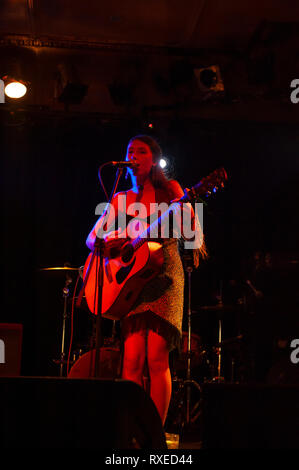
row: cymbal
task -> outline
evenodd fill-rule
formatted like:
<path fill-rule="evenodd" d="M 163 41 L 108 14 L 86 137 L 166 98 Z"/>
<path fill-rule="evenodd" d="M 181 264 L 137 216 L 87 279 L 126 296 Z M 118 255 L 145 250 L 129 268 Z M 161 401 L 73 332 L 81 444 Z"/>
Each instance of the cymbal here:
<path fill-rule="evenodd" d="M 67 267 L 52 267 L 44 268 L 40 268 L 39 271 L 77 271 L 81 268 L 69 267 L 65 266 Z"/>
<path fill-rule="evenodd" d="M 222 341 L 215 344 L 216 347 L 219 347 L 232 344 L 233 343 L 235 343 L 243 339 L 244 337 L 244 335 L 240 334 L 240 335 L 233 337 L 222 340 Z"/>

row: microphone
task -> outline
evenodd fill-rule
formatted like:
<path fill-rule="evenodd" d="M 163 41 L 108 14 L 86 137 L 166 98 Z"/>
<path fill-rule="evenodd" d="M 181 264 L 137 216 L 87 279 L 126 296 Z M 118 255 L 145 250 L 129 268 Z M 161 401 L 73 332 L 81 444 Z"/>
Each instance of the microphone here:
<path fill-rule="evenodd" d="M 130 168 L 133 169 L 138 168 L 139 164 L 138 166 L 136 163 L 125 161 L 109 161 L 100 165 L 99 169 L 98 170 L 98 177 L 100 181 L 102 187 L 105 193 L 108 202 L 109 198 L 109 197 L 105 188 L 102 180 L 101 173 L 103 168 L 109 165 L 111 165 L 120 169 L 126 168 Z M 123 172 L 118 171 L 119 175 Z"/>
<path fill-rule="evenodd" d="M 112 164 L 110 165 L 117 166 L 122 168 L 126 167 L 131 168 L 135 168 L 137 167 L 136 163 L 125 161 L 112 161 L 108 163 Z"/>

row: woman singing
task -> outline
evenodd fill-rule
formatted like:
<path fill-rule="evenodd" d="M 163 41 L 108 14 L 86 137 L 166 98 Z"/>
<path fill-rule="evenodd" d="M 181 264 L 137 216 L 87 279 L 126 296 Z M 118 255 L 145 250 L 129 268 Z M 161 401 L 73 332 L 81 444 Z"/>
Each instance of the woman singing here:
<path fill-rule="evenodd" d="M 164 261 L 162 272 L 145 286 L 131 310 L 121 321 L 121 330 L 124 342 L 124 347 L 122 377 L 143 386 L 143 372 L 147 360 L 150 382 L 150 395 L 157 408 L 163 424 L 165 423 L 171 396 L 172 385 L 169 364 L 169 352 L 180 345 L 182 330 L 184 279 L 184 272 L 178 248 L 178 240 L 174 238 L 162 239 L 162 245 Z M 147 210 L 147 218 L 144 222 L 148 225 L 153 203 L 170 202 L 183 196 L 183 190 L 177 181 L 167 179 L 158 163 L 162 155 L 161 149 L 157 142 L 149 136 L 139 135 L 130 140 L 127 149 L 126 160 L 135 164 L 134 169 L 127 169 L 132 181 L 132 188 L 128 191 L 117 193 L 112 201 L 117 218 L 118 198 L 121 194 L 126 196 L 126 207 L 135 202 L 143 203 Z M 87 246 L 93 251 L 97 231 L 101 224 L 100 218 L 87 238 Z M 114 231 L 105 238 L 107 244 L 117 240 L 118 231 Z M 188 205 L 190 212 L 194 216 L 190 203 Z"/>

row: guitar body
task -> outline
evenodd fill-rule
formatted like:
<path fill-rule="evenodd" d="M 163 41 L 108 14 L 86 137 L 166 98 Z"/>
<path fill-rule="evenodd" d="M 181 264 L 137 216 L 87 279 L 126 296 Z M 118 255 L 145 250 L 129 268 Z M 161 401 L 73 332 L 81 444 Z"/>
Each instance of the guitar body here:
<path fill-rule="evenodd" d="M 101 313 L 104 318 L 108 318 L 114 320 L 119 320 L 126 315 L 130 311 L 138 296 L 148 282 L 160 273 L 162 269 L 164 258 L 161 244 L 154 242 L 147 242 L 133 252 L 131 257 L 126 263 L 120 256 L 113 259 L 103 258 L 103 285 L 102 306 Z M 97 269 L 97 256 L 94 257 L 92 265 L 89 267 L 92 256 L 91 252 L 86 261 L 83 272 L 84 280 L 89 269 L 88 278 L 85 288 L 85 295 L 88 306 L 92 313 L 98 314 L 98 291 L 97 284 L 98 280 Z"/>

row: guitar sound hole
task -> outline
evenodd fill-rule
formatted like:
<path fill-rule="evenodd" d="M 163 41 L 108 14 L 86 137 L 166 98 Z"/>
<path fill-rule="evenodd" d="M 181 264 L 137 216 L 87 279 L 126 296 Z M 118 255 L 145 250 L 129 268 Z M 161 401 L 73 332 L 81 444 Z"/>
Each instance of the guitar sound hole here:
<path fill-rule="evenodd" d="M 130 262 L 132 258 L 134 253 L 134 249 L 132 245 L 129 243 L 128 243 L 124 245 L 121 251 L 121 257 L 123 262 L 126 263 Z"/>
<path fill-rule="evenodd" d="M 132 263 L 129 265 L 125 267 L 120 268 L 118 272 L 116 273 L 115 278 L 117 282 L 118 283 L 120 284 L 125 281 L 125 280 L 130 273 L 134 265 L 135 261 L 135 259 L 133 259 Z"/>

